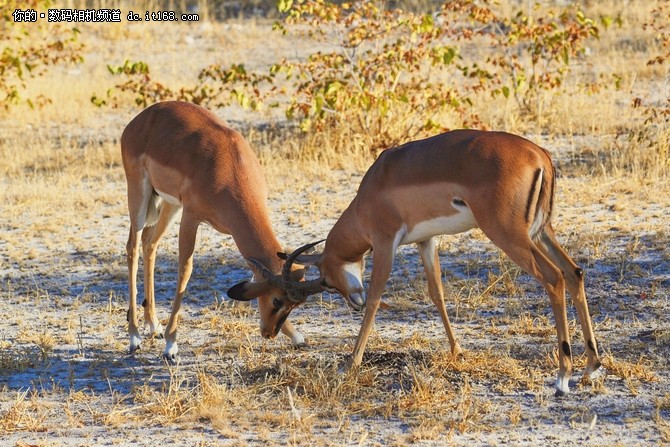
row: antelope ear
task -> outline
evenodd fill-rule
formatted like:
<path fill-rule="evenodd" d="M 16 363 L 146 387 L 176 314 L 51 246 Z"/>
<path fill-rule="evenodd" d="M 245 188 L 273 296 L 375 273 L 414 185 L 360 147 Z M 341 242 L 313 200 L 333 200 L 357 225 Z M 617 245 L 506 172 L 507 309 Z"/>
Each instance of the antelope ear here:
<path fill-rule="evenodd" d="M 266 294 L 270 292 L 273 288 L 268 281 L 264 280 L 259 282 L 244 281 L 239 283 L 228 289 L 227 294 L 229 298 L 238 301 L 249 301 Z"/>

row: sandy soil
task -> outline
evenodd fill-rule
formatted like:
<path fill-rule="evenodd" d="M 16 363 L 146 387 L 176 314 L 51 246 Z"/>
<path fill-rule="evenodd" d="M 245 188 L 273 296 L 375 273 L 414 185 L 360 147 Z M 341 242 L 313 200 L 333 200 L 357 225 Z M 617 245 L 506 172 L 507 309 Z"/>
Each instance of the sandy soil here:
<path fill-rule="evenodd" d="M 4 421 L 3 445 L 144 445 L 164 443 L 175 445 L 282 444 L 379 445 L 408 443 L 470 445 L 656 445 L 668 441 L 670 379 L 668 371 L 670 262 L 663 225 L 668 205 L 666 198 L 639 203 L 632 199 L 624 210 L 611 206 L 622 194 L 606 183 L 566 207 L 561 204 L 585 186 L 587 179 L 560 179 L 557 226 L 562 239 L 588 271 L 587 291 L 602 351 L 613 359 L 639 369 L 626 377 L 611 371 L 594 386 L 578 384 L 584 357 L 578 357 L 572 395 L 557 399 L 553 395 L 555 333 L 547 297 L 528 275 L 512 272 L 512 295 L 496 286 L 490 293 L 481 293 L 508 265 L 478 231 L 441 239 L 441 257 L 448 291 L 452 296 L 448 308 L 462 345 L 472 360 L 486 355 L 518 362 L 529 377 L 528 382 L 515 381 L 505 369 L 479 373 L 445 370 L 441 377 L 423 377 L 471 400 L 478 413 L 469 425 L 443 432 L 420 429 L 431 402 L 412 411 L 393 410 L 393 401 L 418 385 L 416 368 L 445 355 L 446 338 L 426 292 L 415 248 L 401 247 L 386 298 L 392 309 L 380 311 L 364 364 L 375 372 L 370 386 L 381 392 L 379 400 L 368 405 L 389 406 L 389 412 L 345 412 L 339 417 L 310 404 L 310 395 L 294 384 L 295 409 L 285 406 L 265 410 L 290 419 L 298 411 L 313 419 L 308 428 L 291 426 L 231 412 L 237 389 L 246 403 L 235 411 L 244 411 L 254 393 L 262 401 L 264 381 L 270 380 L 278 393 L 286 392 L 272 380 L 293 367 L 308 375 L 314 366 L 320 373 L 332 371 L 352 348 L 362 316 L 348 309 L 339 296 L 319 295 L 293 313 L 292 320 L 308 338 L 310 348 L 295 351 L 284 336 L 270 342 L 259 337 L 255 308 L 230 304 L 223 291 L 249 275 L 230 238 L 201 226 L 193 274 L 180 328 L 180 364 L 171 368 L 161 360 L 163 341 L 146 340 L 139 355 L 127 355 L 125 243 L 126 239 L 125 186 L 118 166 L 111 168 L 109 182 L 87 184 L 89 194 L 101 198 L 98 206 L 79 212 L 57 213 L 29 210 L 2 221 L 0 335 L 2 366 L 0 370 L 0 417 Z M 308 178 L 310 185 L 290 196 L 281 193 L 284 178 L 270 178 L 272 218 L 281 241 L 294 246 L 327 234 L 339 212 L 352 196 L 361 174 L 357 172 L 335 171 Z M 203 372 L 230 386 L 231 401 L 218 408 L 227 422 L 204 416 L 192 420 L 185 416 L 172 420 L 155 409 L 174 392 L 191 392 Z M 165 240 L 157 269 L 158 316 L 166 319 L 176 275 L 176 224 Z M 295 219 L 317 195 L 320 201 L 301 221 Z M 574 331 L 573 348 L 579 356 L 583 351 L 579 330 Z M 517 323 L 528 317 L 534 330 L 519 331 Z M 571 327 L 576 325 L 574 310 L 570 307 Z"/>

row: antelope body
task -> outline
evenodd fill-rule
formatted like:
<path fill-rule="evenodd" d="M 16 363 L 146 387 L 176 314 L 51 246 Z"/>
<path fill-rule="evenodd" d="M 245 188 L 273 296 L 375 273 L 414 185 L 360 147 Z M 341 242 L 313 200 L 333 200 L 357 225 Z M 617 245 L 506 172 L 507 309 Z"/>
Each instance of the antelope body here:
<path fill-rule="evenodd" d="M 416 243 L 427 275 L 429 295 L 439 311 L 453 354 L 460 354 L 462 350 L 454 334 L 445 308 L 440 266 L 434 237 L 443 234 L 457 234 L 477 227 L 520 267 L 539 281 L 548 293 L 555 320 L 558 339 L 559 371 L 555 386 L 558 394 L 567 393 L 569 379 L 573 369 L 566 311 L 565 290 L 567 286 L 576 307 L 587 349 L 586 377 L 601 366 L 584 290 L 583 272 L 559 245 L 551 225 L 554 200 L 555 171 L 548 152 L 524 138 L 507 133 L 470 130 L 456 130 L 388 150 L 382 153 L 364 176 L 356 196 L 329 233 L 322 253 L 315 255 L 292 254 L 296 262 L 317 265 L 321 278 L 308 282 L 313 286 L 309 293 L 326 290 L 339 292 L 353 308 L 366 310 L 350 363 L 354 367 L 360 365 L 367 340 L 389 276 L 397 246 Z M 371 250 L 373 263 L 367 299 L 362 280 L 364 255 Z M 245 284 L 236 286 L 234 297 L 240 299 L 254 298 Z"/>
<path fill-rule="evenodd" d="M 221 233 L 231 234 L 242 256 L 257 258 L 274 273 L 280 272 L 283 262 L 275 254 L 283 249 L 277 240 L 271 226 L 266 205 L 267 187 L 260 163 L 243 137 L 211 112 L 194 104 L 182 102 L 162 102 L 146 108 L 129 123 L 122 134 L 121 143 L 123 164 L 127 179 L 130 232 L 127 245 L 130 301 L 128 315 L 128 326 L 131 353 L 138 349 L 141 341 L 136 304 L 137 289 L 136 278 L 138 269 L 140 240 L 142 244 L 144 264 L 144 316 L 152 336 L 161 336 L 163 329 L 156 315 L 154 292 L 154 268 L 158 243 L 178 211 L 182 209 L 179 231 L 179 267 L 177 289 L 165 333 L 166 345 L 164 357 L 175 361 L 178 350 L 176 338 L 179 310 L 192 271 L 195 240 L 199 224 L 205 222 Z M 294 304 L 287 301 L 285 291 L 277 289 L 268 290 L 258 298 L 263 337 L 275 337 L 280 327 L 295 345 L 304 344 L 304 337 L 288 322 L 282 325 Z M 295 272 L 296 280 L 301 276 L 302 270 Z M 251 265 L 256 276 L 260 273 L 255 266 Z"/>

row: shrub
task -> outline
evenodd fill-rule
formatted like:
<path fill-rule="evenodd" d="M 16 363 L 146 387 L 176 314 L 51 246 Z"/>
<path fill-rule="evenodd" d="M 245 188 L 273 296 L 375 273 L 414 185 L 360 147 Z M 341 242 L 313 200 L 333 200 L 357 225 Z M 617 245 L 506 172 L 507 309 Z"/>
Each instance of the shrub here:
<path fill-rule="evenodd" d="M 6 109 L 23 101 L 32 107 L 42 105 L 49 102 L 49 98 L 42 96 L 34 98 L 23 96 L 26 85 L 26 79 L 45 74 L 49 66 L 65 63 L 77 63 L 83 60 L 81 54 L 84 46 L 77 39 L 79 31 L 75 28 L 69 28 L 58 23 L 53 23 L 40 19 L 28 22 L 15 20 L 25 16 L 17 15 L 16 11 L 37 11 L 48 9 L 49 2 L 44 0 L 31 0 L 19 2 L 14 0 L 0 2 L 0 44 L 2 48 L 0 55 L 0 105 Z"/>
<path fill-rule="evenodd" d="M 349 2 L 333 3 L 323 0 L 280 0 L 277 7 L 284 18 L 274 26 L 277 31 L 314 43 L 314 50 L 302 59 L 277 61 L 267 72 L 250 72 L 241 64 L 226 68 L 215 64 L 201 70 L 196 86 L 172 90 L 151 79 L 147 64 L 126 62 L 123 67 L 109 67 L 113 74 L 127 76 L 129 80 L 116 86 L 120 91 L 133 92 L 138 106 L 162 99 L 179 99 L 216 107 L 236 103 L 254 110 L 270 107 L 282 107 L 288 119 L 297 121 L 304 132 L 321 132 L 332 128 L 347 136 L 357 136 L 356 141 L 373 152 L 454 125 L 486 127 L 477 114 L 477 101 L 489 101 L 491 97 L 515 98 L 519 111 L 533 118 L 539 113 L 540 90 L 558 90 L 569 70 L 572 58 L 582 52 L 588 39 L 597 38 L 599 33 L 595 22 L 574 6 L 533 19 L 521 10 L 506 18 L 493 1 L 452 0 L 430 14 L 384 8 L 375 2 Z M 496 48 L 484 57 L 470 55 L 467 47 Z M 115 96 L 110 90 L 105 98 L 93 97 L 100 106 Z"/>

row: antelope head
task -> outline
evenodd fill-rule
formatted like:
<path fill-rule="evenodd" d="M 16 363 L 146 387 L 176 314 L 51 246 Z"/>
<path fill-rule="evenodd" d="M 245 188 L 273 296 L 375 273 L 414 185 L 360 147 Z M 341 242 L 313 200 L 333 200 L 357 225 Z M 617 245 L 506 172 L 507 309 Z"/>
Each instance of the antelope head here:
<path fill-rule="evenodd" d="M 255 273 L 253 280 L 241 282 L 230 288 L 227 292 L 229 298 L 239 301 L 248 301 L 259 298 L 259 308 L 261 323 L 261 335 L 265 338 L 274 338 L 279 332 L 292 310 L 306 301 L 309 296 L 325 290 L 320 279 L 304 281 L 305 268 L 297 267 L 293 263 L 303 264 L 297 258 L 303 253 L 322 241 L 304 245 L 290 254 L 278 253 L 281 258 L 286 258 L 281 274 L 275 274 L 271 271 L 261 262 L 253 257 L 247 259 Z M 263 299 L 265 296 L 272 299 Z M 315 255 L 307 255 L 311 258 Z"/>
<path fill-rule="evenodd" d="M 362 274 L 365 268 L 363 257 L 355 260 L 343 260 L 328 250 L 327 248 L 322 254 L 301 256 L 297 260 L 304 265 L 316 265 L 320 272 L 320 276 L 319 282 L 323 289 L 331 293 L 340 293 L 350 307 L 357 311 L 361 311 L 365 306 L 366 300 L 366 296 L 362 280 Z"/>

